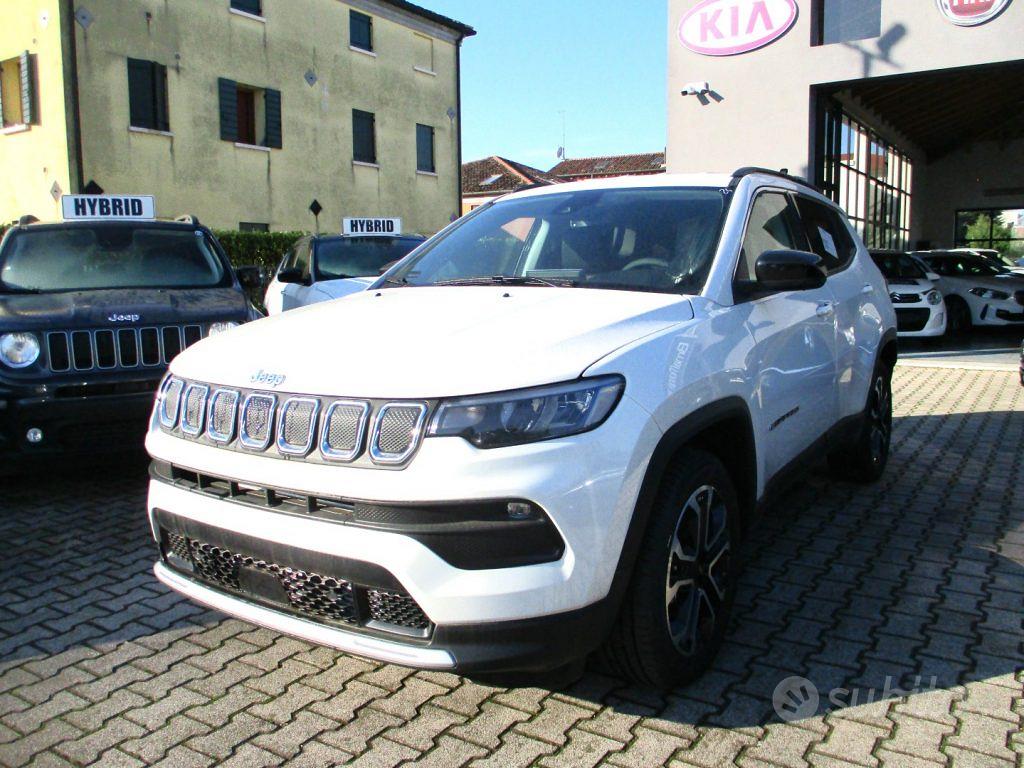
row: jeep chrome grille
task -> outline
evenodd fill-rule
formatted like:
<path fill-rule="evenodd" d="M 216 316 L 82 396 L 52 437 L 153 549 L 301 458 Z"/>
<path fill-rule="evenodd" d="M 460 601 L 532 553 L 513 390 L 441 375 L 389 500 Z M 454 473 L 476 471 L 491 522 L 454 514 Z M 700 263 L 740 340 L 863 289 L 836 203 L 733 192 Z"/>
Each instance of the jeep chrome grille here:
<path fill-rule="evenodd" d="M 408 401 L 395 402 L 324 398 L 233 389 L 185 381 L 172 376 L 165 379 L 158 396 L 157 415 L 160 426 L 166 431 L 201 442 L 235 450 L 242 450 L 282 458 L 301 458 L 316 463 L 351 463 L 361 466 L 401 467 L 409 461 L 421 443 L 430 406 L 426 402 Z"/>
<path fill-rule="evenodd" d="M 202 338 L 203 327 L 196 325 L 65 331 L 54 331 L 46 334 L 46 345 L 50 370 L 57 373 L 149 367 L 169 364 L 176 355 Z"/>

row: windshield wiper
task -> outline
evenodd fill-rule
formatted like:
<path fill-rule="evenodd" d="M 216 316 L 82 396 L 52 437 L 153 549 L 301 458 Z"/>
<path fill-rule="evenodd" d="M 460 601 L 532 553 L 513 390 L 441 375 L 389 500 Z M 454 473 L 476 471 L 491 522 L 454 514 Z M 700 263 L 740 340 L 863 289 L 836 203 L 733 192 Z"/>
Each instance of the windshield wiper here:
<path fill-rule="evenodd" d="M 510 285 L 514 286 L 525 285 L 540 285 L 550 287 L 575 287 L 579 285 L 578 281 L 568 278 L 555 278 L 547 279 L 531 276 L 516 276 L 495 275 L 487 277 L 462 278 L 439 281 L 431 284 L 435 286 L 450 286 L 499 285 Z"/>

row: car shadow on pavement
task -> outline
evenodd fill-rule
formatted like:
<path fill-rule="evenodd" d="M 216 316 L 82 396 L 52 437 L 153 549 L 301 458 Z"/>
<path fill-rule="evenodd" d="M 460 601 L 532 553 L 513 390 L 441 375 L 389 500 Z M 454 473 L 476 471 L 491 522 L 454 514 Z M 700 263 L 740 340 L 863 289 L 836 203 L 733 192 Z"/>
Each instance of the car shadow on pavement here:
<path fill-rule="evenodd" d="M 690 686 L 669 692 L 629 684 L 593 671 L 558 694 L 565 701 L 608 708 L 611 713 L 647 717 L 669 730 L 706 726 L 733 728 L 812 718 L 826 711 L 933 688 L 940 695 L 968 682 L 1012 675 L 1023 667 L 1021 619 L 1024 614 L 1024 487 L 1021 483 L 1024 410 L 896 418 L 891 462 L 882 480 L 870 487 L 835 481 L 820 469 L 792 488 L 756 526 L 742 548 L 745 564 L 729 637 L 710 670 Z M 0 537 L 6 546 L 0 562 L 0 675 L 30 659 L 52 659 L 59 670 L 60 655 L 153 637 L 153 643 L 172 645 L 176 637 L 225 621 L 223 616 L 194 604 L 161 586 L 150 571 L 155 554 L 145 514 L 145 463 L 140 458 L 62 474 L 52 470 L 23 476 L 5 488 Z"/>

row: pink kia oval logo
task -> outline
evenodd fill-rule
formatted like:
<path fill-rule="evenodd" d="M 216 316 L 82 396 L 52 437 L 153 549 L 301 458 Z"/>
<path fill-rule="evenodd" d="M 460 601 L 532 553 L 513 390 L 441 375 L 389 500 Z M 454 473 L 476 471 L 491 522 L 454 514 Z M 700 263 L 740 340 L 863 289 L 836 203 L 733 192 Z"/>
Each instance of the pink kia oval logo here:
<path fill-rule="evenodd" d="M 972 26 L 985 23 L 1001 13 L 1009 4 L 1010 0 L 936 0 L 940 11 L 949 21 L 961 26 Z"/>
<path fill-rule="evenodd" d="M 796 0 L 703 0 L 685 15 L 679 25 L 678 34 L 680 40 L 685 47 L 697 53 L 712 56 L 729 56 L 749 52 L 768 45 L 786 33 L 796 21 L 798 10 Z"/>

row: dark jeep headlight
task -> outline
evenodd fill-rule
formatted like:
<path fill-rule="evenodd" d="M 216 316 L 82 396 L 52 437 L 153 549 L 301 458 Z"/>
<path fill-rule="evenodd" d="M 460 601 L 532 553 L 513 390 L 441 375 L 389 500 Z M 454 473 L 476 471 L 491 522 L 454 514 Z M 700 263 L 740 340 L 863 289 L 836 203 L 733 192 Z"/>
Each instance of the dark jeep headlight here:
<path fill-rule="evenodd" d="M 460 436 L 479 448 L 492 448 L 516 445 L 582 433 L 598 427 L 610 414 L 620 399 L 625 383 L 621 376 L 611 375 L 558 384 L 488 395 L 443 400 L 429 427 L 428 436 Z"/>
<path fill-rule="evenodd" d="M 12 368 L 19 369 L 28 367 L 35 363 L 40 355 L 40 343 L 34 333 L 5 333 L 0 338 L 0 362 Z"/>

